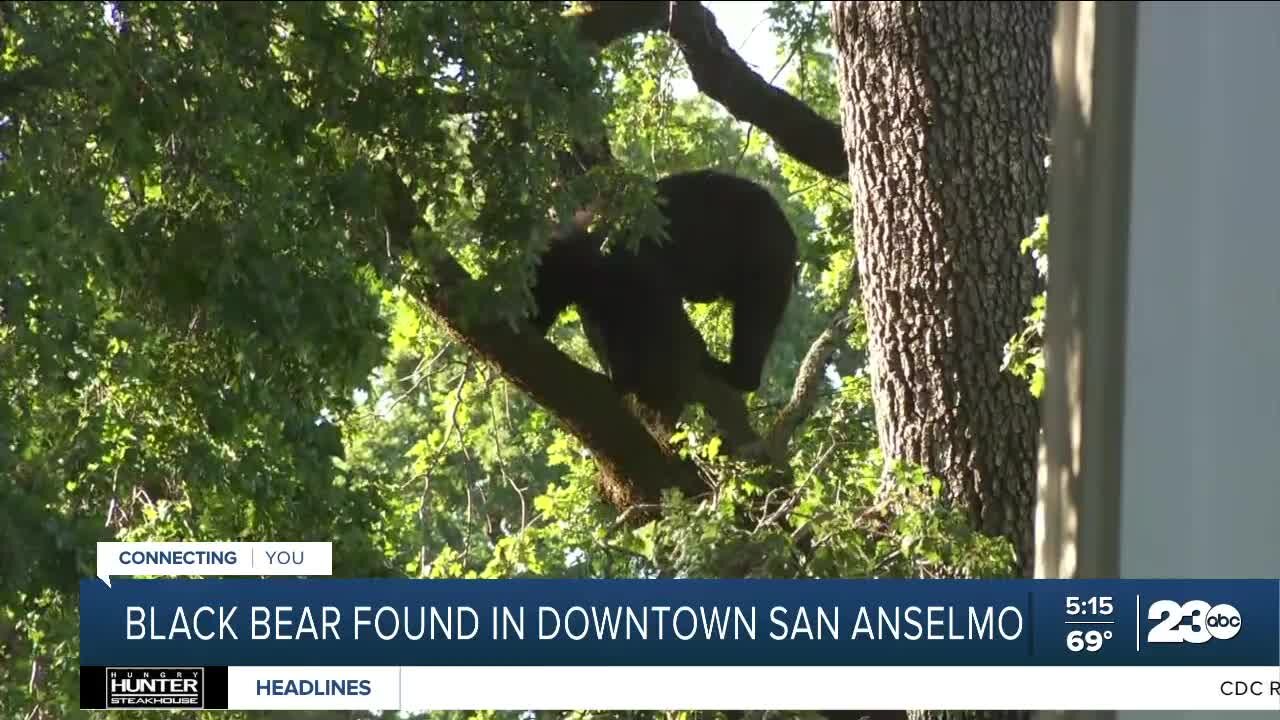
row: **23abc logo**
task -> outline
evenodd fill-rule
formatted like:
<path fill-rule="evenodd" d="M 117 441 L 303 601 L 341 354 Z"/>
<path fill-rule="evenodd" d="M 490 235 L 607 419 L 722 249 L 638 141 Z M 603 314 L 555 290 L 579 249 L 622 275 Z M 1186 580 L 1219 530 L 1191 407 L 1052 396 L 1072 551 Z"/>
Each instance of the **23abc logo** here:
<path fill-rule="evenodd" d="M 1240 612 L 1230 604 L 1211 605 L 1205 601 L 1195 600 L 1184 603 L 1168 600 L 1159 600 L 1149 607 L 1147 618 L 1159 622 L 1148 632 L 1148 643 L 1184 643 L 1202 644 L 1212 639 L 1225 640 L 1235 637 L 1243 627 Z"/>

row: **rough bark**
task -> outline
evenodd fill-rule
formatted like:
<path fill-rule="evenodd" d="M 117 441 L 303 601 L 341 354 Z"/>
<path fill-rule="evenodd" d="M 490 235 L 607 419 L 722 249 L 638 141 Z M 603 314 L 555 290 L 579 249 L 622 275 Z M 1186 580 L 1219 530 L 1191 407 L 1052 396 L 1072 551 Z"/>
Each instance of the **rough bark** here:
<path fill-rule="evenodd" d="M 1053 4 L 1033 2 L 836 2 L 833 11 L 845 144 L 858 211 L 855 224 L 879 436 L 885 456 L 918 464 L 945 479 L 953 499 L 969 510 L 980 529 L 1012 539 L 1025 573 L 1033 560 L 1033 510 L 1038 408 L 1024 381 L 1000 370 L 1005 342 L 1020 328 L 1036 285 L 1034 267 L 1018 246 L 1047 205 L 1046 168 Z"/>

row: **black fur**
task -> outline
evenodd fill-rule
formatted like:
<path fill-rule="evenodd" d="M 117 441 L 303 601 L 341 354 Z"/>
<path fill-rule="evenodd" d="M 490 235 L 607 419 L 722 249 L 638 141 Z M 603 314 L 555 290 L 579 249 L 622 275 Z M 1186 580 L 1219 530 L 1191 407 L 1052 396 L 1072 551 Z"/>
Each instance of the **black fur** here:
<path fill-rule="evenodd" d="M 632 393 L 665 421 L 674 419 L 692 398 L 699 373 L 690 369 L 699 364 L 721 377 L 728 385 L 744 392 L 756 391 L 762 381 L 763 369 L 794 284 L 797 239 L 778 203 L 765 188 L 744 179 L 711 170 L 670 175 L 658 182 L 659 201 L 667 221 L 668 241 L 660 243 L 645 241 L 635 255 L 621 248 L 606 254 L 600 251 L 600 238 L 575 225 L 555 237 L 541 261 L 533 289 L 537 309 L 532 325 L 544 335 L 567 305 L 577 305 L 590 334 L 593 330 L 604 346 L 596 351 L 621 393 Z M 713 358 L 683 309 L 684 298 L 697 303 L 725 299 L 733 304 L 733 333 L 728 364 Z"/>
<path fill-rule="evenodd" d="M 767 189 L 747 179 L 716 171 L 705 170 L 668 175 L 657 183 L 669 239 L 664 243 L 644 242 L 635 259 L 651 274 L 663 277 L 682 298 L 698 303 L 725 299 L 733 305 L 733 331 L 729 363 L 708 359 L 728 384 L 746 393 L 757 390 L 762 380 L 764 366 L 793 289 L 798 240 L 780 206 Z"/>
<path fill-rule="evenodd" d="M 540 309 L 532 324 L 544 334 L 565 306 L 576 305 L 585 325 L 597 332 L 603 347 L 596 350 L 620 394 L 633 394 L 665 428 L 673 428 L 684 408 L 692 399 L 697 378 L 689 370 L 705 360 L 705 345 L 686 314 L 679 297 L 661 276 L 644 271 L 631 257 L 601 254 L 599 238 L 579 230 L 556 239 L 542 259 L 533 293 Z"/>

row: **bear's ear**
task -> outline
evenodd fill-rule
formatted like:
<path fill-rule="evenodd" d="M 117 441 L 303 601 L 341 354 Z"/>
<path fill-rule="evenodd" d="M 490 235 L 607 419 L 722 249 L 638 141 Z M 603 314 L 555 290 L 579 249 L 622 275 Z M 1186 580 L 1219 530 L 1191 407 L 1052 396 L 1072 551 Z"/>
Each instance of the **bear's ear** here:
<path fill-rule="evenodd" d="M 603 243 L 603 238 L 599 237 L 597 232 L 591 226 L 597 221 L 599 214 L 595 207 L 591 206 L 576 210 L 566 223 L 562 224 L 557 236 L 562 236 L 567 240 L 577 244 L 590 245 L 590 249 L 598 250 Z"/>
<path fill-rule="evenodd" d="M 554 233 L 550 241 L 550 250 L 569 251 L 576 251 L 586 256 L 593 255 L 599 253 L 604 241 L 603 237 L 575 224 L 567 228 L 561 228 L 558 232 Z"/>
<path fill-rule="evenodd" d="M 581 209 L 574 212 L 572 219 L 572 223 L 576 228 L 585 229 L 589 228 L 591 224 L 595 219 L 598 214 L 593 202 L 593 206 Z"/>

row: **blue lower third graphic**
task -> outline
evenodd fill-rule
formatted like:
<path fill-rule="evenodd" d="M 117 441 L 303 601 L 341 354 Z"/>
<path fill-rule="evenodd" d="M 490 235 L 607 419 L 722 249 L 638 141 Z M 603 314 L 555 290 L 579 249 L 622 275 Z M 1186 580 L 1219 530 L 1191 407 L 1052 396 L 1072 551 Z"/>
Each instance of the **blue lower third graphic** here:
<path fill-rule="evenodd" d="M 94 667 L 305 666 L 652 666 L 1139 666 L 1252 667 L 1280 665 L 1280 580 L 897 581 L 893 580 L 354 580 L 319 578 L 205 580 L 117 580 L 111 589 L 95 578 L 81 582 L 81 664 Z M 311 682 L 308 693 L 332 690 L 331 684 Z M 156 685 L 167 692 L 187 675 Z"/>

